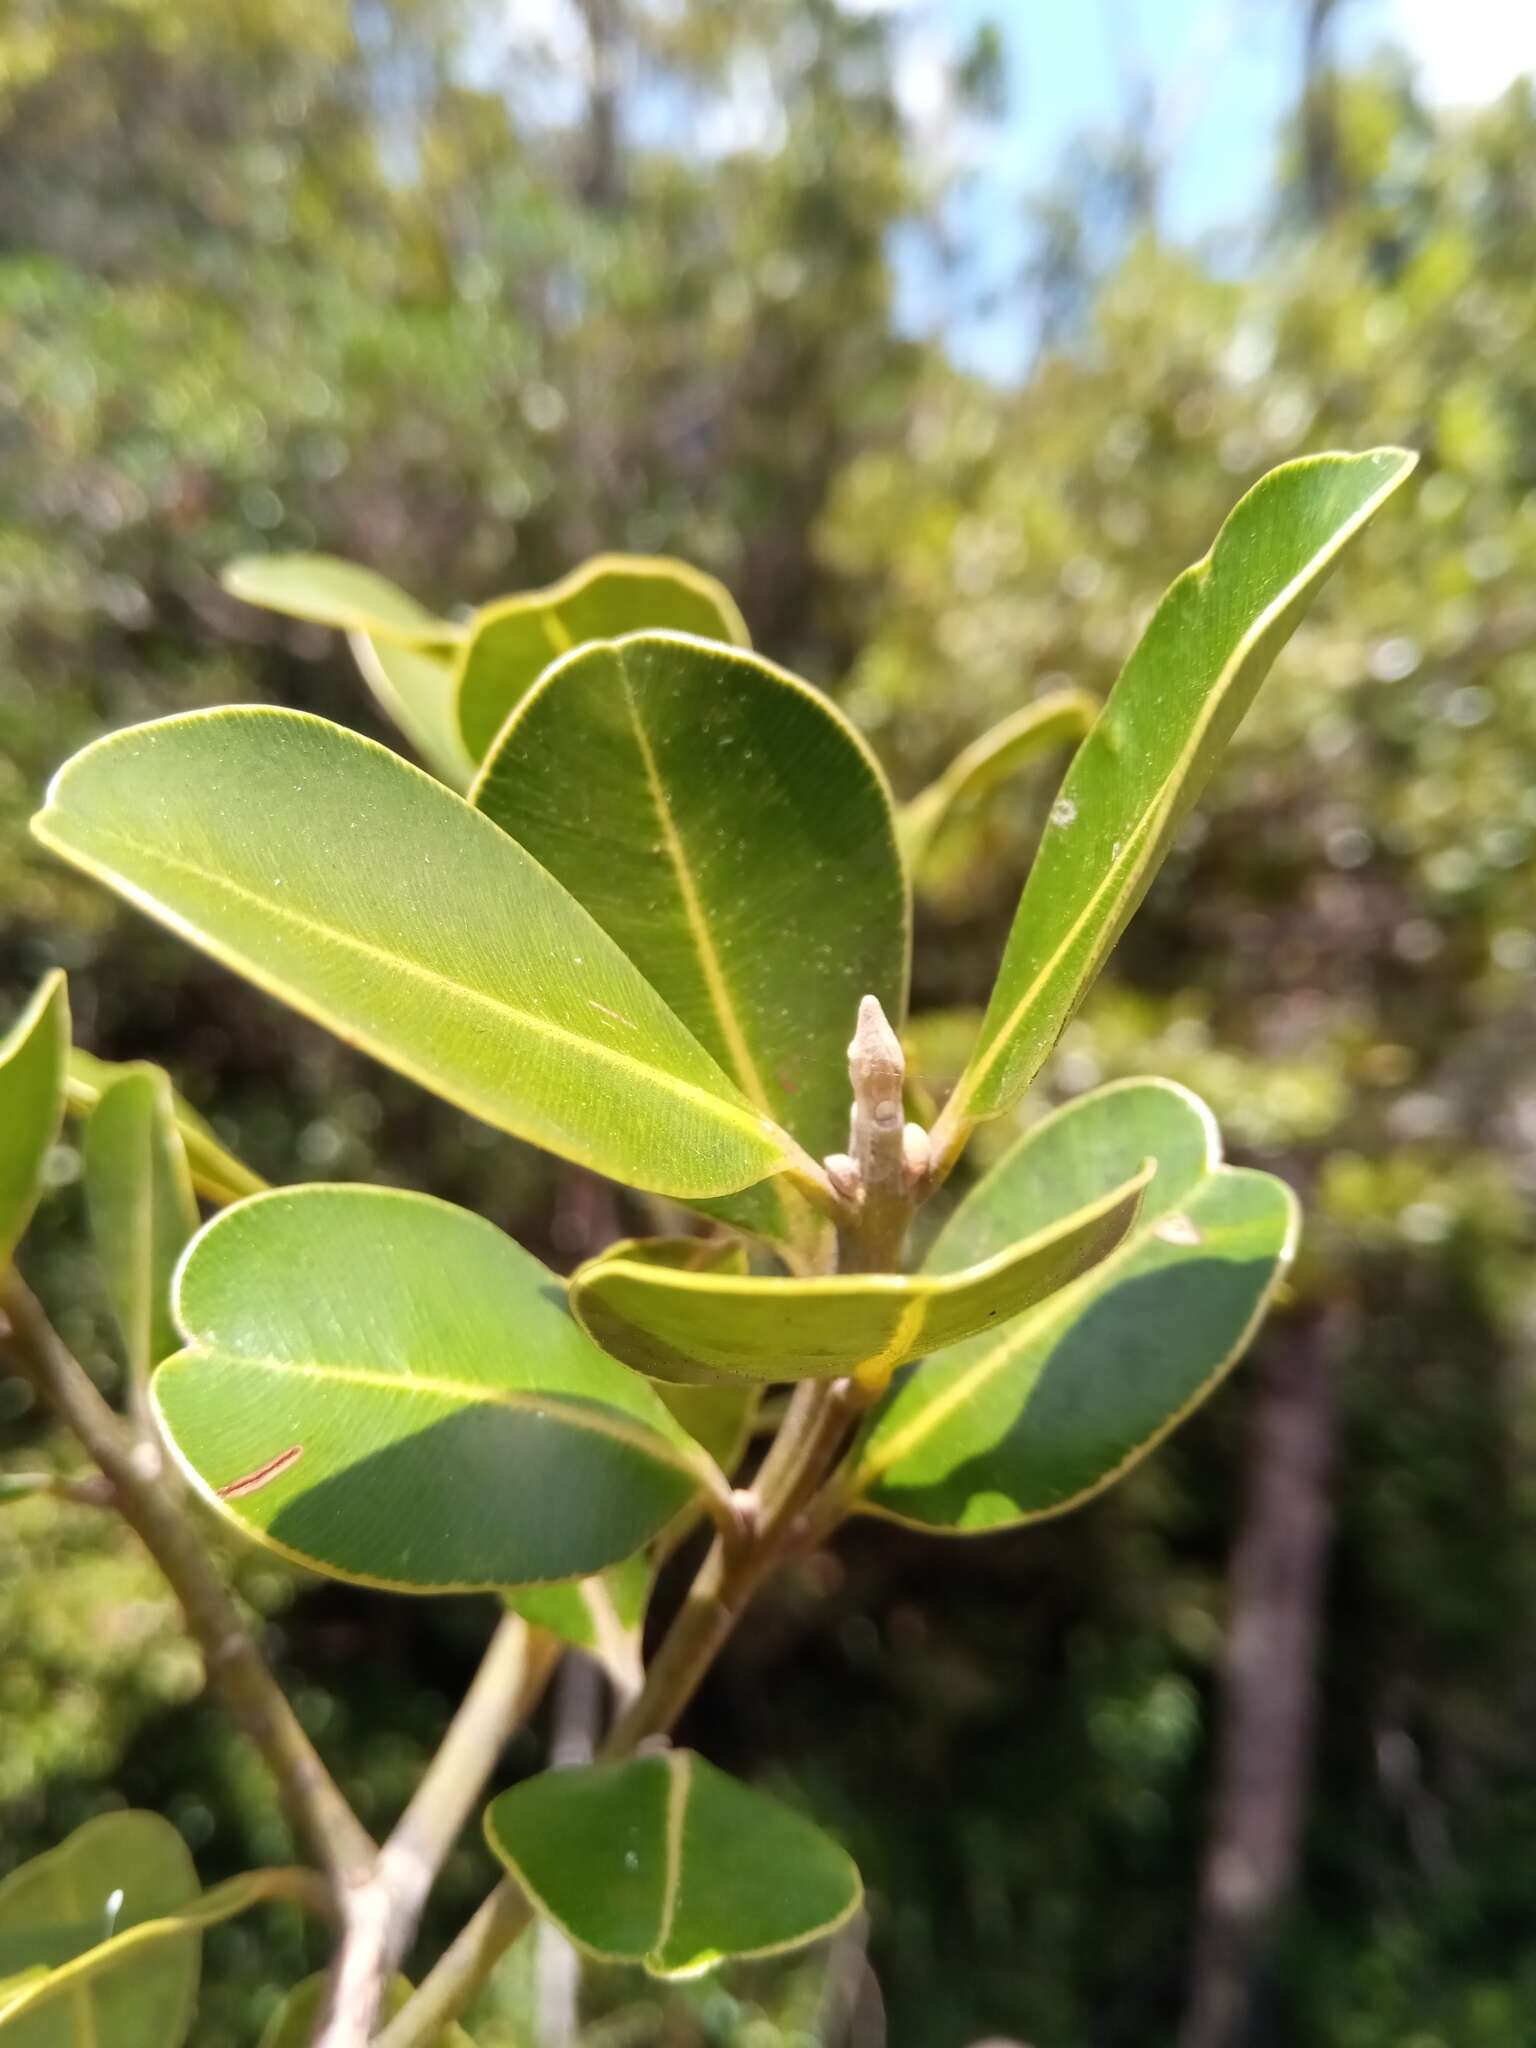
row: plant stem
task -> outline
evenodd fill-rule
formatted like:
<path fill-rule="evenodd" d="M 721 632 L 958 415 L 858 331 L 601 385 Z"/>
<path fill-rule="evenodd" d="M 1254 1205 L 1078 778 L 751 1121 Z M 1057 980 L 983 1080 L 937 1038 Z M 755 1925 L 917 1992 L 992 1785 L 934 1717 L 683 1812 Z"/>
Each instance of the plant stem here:
<path fill-rule="evenodd" d="M 626 1757 L 651 1736 L 669 1733 L 749 1603 L 800 1536 L 802 1512 L 835 1460 L 852 1421 L 870 1396 L 851 1379 L 801 1382 L 752 1490 L 757 1509 L 745 1534 L 733 1542 L 718 1535 L 648 1670 L 643 1688 L 616 1725 L 601 1753 L 605 1761 Z M 426 2048 L 484 1984 L 507 1947 L 527 1926 L 533 1914 L 520 1888 L 508 1877 L 496 1888 L 431 1971 L 414 1997 L 379 2037 L 375 2048 Z"/>
<path fill-rule="evenodd" d="M 147 1467 L 142 1450 L 53 1329 L 36 1299 L 13 1268 L 0 1283 L 0 1306 L 9 1325 L 11 1355 L 20 1373 L 73 1432 L 110 1484 L 116 1508 L 143 1542 L 180 1604 L 189 1633 L 203 1653 L 206 1670 L 239 1723 L 263 1755 L 292 1816 L 308 1835 L 341 1903 L 348 1887 L 366 1876 L 373 1863 L 373 1845 L 302 1728 L 288 1700 L 268 1670 L 184 1507 Z"/>

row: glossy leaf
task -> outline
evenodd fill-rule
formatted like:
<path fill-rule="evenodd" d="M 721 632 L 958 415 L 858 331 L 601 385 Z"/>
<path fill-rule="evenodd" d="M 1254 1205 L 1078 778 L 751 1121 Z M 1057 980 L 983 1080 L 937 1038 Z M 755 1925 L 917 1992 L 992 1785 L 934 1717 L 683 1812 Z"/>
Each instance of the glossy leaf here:
<path fill-rule="evenodd" d="M 459 640 L 464 629 L 437 616 L 383 576 L 362 566 L 325 554 L 289 553 L 240 557 L 227 565 L 220 577 L 227 591 L 246 603 L 305 620 L 407 646 L 444 646 Z"/>
<path fill-rule="evenodd" d="M 750 644 L 746 626 L 730 594 L 713 578 L 680 562 L 658 557 L 605 555 L 594 558 L 558 583 L 483 607 L 475 616 L 458 659 L 457 692 L 458 725 L 463 744 L 474 761 L 483 760 L 509 714 L 553 661 L 581 645 L 643 631 L 671 630 L 743 647 Z"/>
<path fill-rule="evenodd" d="M 534 1258 L 484 1220 L 432 1198 L 377 1188 L 313 1186 L 264 1195 L 225 1211 L 199 1236 L 178 1274 L 177 1318 L 190 1346 L 159 1368 L 153 1398 L 174 1452 L 203 1496 L 247 1534 L 329 1575 L 407 1591 L 469 1590 L 584 1576 L 629 1557 L 704 1491 L 723 1492 L 724 1481 L 647 1386 L 596 1349 L 566 1314 L 559 1282 Z"/>
<path fill-rule="evenodd" d="M 680 1196 L 727 1193 L 790 1164 L 818 1179 L 816 1168 L 750 1105 L 587 912 L 520 847 L 449 791 L 386 749 L 308 715 L 259 707 L 183 715 L 113 735 L 92 745 L 61 769 L 33 829 L 47 845 L 103 879 L 226 964 L 482 1119 L 629 1183 Z"/>
<path fill-rule="evenodd" d="M 621 1696 L 633 1696 L 643 1678 L 642 1639 L 645 1617 L 655 1579 L 655 1568 L 650 1558 L 641 1553 L 597 1575 L 572 1583 L 519 1588 L 507 1596 L 507 1606 L 525 1619 L 589 1654 L 604 1670 Z"/>
<path fill-rule="evenodd" d="M 905 1012 L 909 910 L 884 777 L 853 730 L 821 695 L 752 654 L 661 634 L 586 647 L 548 671 L 510 719 L 471 792 L 472 800 L 564 884 L 638 967 L 765 1118 L 774 1119 L 817 1159 L 847 1143 L 847 1046 L 861 995 L 875 992 L 895 1021 Z M 796 1236 L 795 1218 L 762 1219 L 762 1190 L 756 1214 L 734 1204 L 730 1218 L 782 1238 Z"/>
<path fill-rule="evenodd" d="M 169 1079 L 155 1067 L 128 1070 L 109 1084 L 87 1121 L 83 1150 L 85 1186 L 93 1237 L 131 1372 L 141 1381 L 179 1344 L 170 1304 L 171 1279 L 178 1258 L 198 1226 L 199 1216 L 185 1151 L 176 1123 Z"/>
<path fill-rule="evenodd" d="M 180 2048 L 192 2023 L 199 1974 L 200 1942 L 195 1929 L 123 1950 L 85 1979 L 52 1983 L 54 1975 L 114 1937 L 183 1912 L 198 1898 L 198 1878 L 183 1839 L 169 1823 L 150 1813 L 117 1811 L 87 1822 L 57 1848 L 23 1865 L 0 1884 L 0 1978 L 9 1979 L 41 1965 L 49 1974 L 0 1993 L 0 2042 L 10 2048 Z"/>
<path fill-rule="evenodd" d="M 693 1379 L 724 1374 L 768 1381 L 855 1374 L 868 1384 L 882 1385 L 896 1366 L 992 1329 L 1061 1289 L 1108 1255 L 1130 1230 L 1153 1167 L 1143 1160 L 1118 1184 L 972 1266 L 917 1274 L 853 1273 L 804 1280 L 686 1272 L 608 1252 L 579 1269 L 569 1282 L 573 1312 L 604 1349 L 653 1377 Z"/>
<path fill-rule="evenodd" d="M 224 1146 L 210 1125 L 172 1088 L 172 1110 L 196 1190 L 208 1200 L 223 1204 L 266 1190 L 267 1182 Z M 70 1114 L 89 1116 L 112 1083 L 127 1073 L 155 1070 L 142 1063 L 112 1063 L 77 1047 L 69 1052 L 65 1088 L 66 1108 Z"/>
<path fill-rule="evenodd" d="M 451 664 L 439 650 L 399 646 L 356 631 L 349 635 L 349 644 L 360 671 L 379 705 L 405 736 L 418 756 L 437 776 L 455 790 L 464 791 L 472 779 L 475 767 L 460 739 L 454 705 L 454 676 Z"/>
<path fill-rule="evenodd" d="M 927 1264 L 934 1273 L 960 1270 L 1021 1232 L 1035 1231 L 1062 1203 L 1090 1201 L 1145 1155 L 1158 1164 L 1133 1231 L 1099 1267 L 1005 1329 L 923 1362 L 890 1390 L 865 1435 L 852 1488 L 863 1506 L 900 1520 L 953 1531 L 985 1531 L 1062 1512 L 1108 1486 L 1148 1452 L 1209 1394 L 1247 1347 L 1293 1252 L 1298 1223 L 1295 1200 L 1287 1186 L 1268 1175 L 1221 1165 L 1219 1137 L 1208 1111 L 1188 1092 L 1167 1081 L 1113 1083 L 1044 1118 L 971 1190 L 937 1240 Z"/>
<path fill-rule="evenodd" d="M 1099 708 L 1096 698 L 1081 689 L 1067 688 L 1047 693 L 1000 722 L 963 750 L 936 780 L 903 807 L 898 816 L 898 835 L 910 871 L 916 874 L 935 839 L 950 817 L 976 806 L 1000 784 L 1041 753 L 1057 745 L 1078 741 L 1089 731 Z"/>
<path fill-rule="evenodd" d="M 64 1107 L 64 1077 L 70 1030 L 68 998 L 64 974 L 56 971 L 47 976 L 0 1043 L 0 1270 L 5 1266 L 30 1219 L 40 1193 L 47 1156 L 58 1135 Z"/>
<path fill-rule="evenodd" d="M 691 1976 L 729 1959 L 778 1953 L 829 1935 L 856 1911 L 863 1894 L 857 1870 L 845 1852 L 810 1822 L 685 1750 L 539 1775 L 497 1798 L 486 1815 L 487 1838 L 541 1914 L 559 1926 L 577 1947 L 605 1961 L 640 1962 L 657 1977 Z"/>
<path fill-rule="evenodd" d="M 330 1973 L 321 1972 L 304 1981 L 290 1993 L 261 2036 L 259 2048 L 312 2048 L 330 1986 Z M 424 2048 L 475 2048 L 468 2035 L 452 2022 L 436 2034 Z M 403 2009 L 413 1992 L 407 1979 L 397 1978 L 387 1994 L 383 2008 L 386 2017 L 393 2018 Z"/>
<path fill-rule="evenodd" d="M 1181 575 L 1165 595 L 1063 783 L 1024 892 L 974 1054 L 941 1120 L 935 1142 L 941 1163 L 953 1158 L 970 1124 L 1010 1108 L 1039 1069 L 1138 904 L 1273 661 L 1344 549 L 1410 472 L 1416 457 L 1390 447 L 1361 455 L 1322 455 L 1284 465 L 1261 480 L 1232 511 L 1208 556 Z"/>

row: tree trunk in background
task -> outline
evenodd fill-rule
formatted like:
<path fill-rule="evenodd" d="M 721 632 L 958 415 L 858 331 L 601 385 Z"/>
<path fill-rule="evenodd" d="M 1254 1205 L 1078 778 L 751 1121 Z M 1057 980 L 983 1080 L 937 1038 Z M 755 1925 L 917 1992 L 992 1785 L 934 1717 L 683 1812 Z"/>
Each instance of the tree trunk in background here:
<path fill-rule="evenodd" d="M 1341 196 L 1336 82 L 1327 47 L 1330 24 L 1340 0 L 1306 0 L 1303 47 L 1302 128 L 1302 175 L 1307 218 L 1318 225 L 1332 217 Z"/>
<path fill-rule="evenodd" d="M 1274 1333 L 1257 1362 L 1248 1447 L 1245 1499 L 1231 1567 L 1229 1631 L 1218 1690 L 1219 1747 L 1213 1813 L 1199 1895 L 1188 2003 L 1178 2048 L 1238 2048 L 1246 2034 L 1256 1984 L 1278 1913 L 1295 1879 L 1309 1783 L 1323 1592 L 1333 1517 L 1331 1485 L 1338 1425 L 1326 1320 L 1314 1314 Z"/>

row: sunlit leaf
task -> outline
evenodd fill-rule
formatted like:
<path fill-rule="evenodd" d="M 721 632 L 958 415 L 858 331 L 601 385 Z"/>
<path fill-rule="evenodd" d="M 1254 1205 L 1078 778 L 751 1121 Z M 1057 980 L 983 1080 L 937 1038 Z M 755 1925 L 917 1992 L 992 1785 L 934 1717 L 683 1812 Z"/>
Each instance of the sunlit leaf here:
<path fill-rule="evenodd" d="M 312 1186 L 268 1194 L 226 1210 L 198 1238 L 178 1275 L 177 1317 L 189 1345 L 157 1371 L 153 1399 L 177 1457 L 203 1496 L 246 1533 L 329 1575 L 409 1591 L 490 1588 L 588 1575 L 629 1557 L 704 1491 L 723 1492 L 722 1478 L 645 1383 L 596 1349 L 567 1315 L 559 1282 L 540 1263 L 484 1220 L 429 1197 L 376 1188 Z"/>
<path fill-rule="evenodd" d="M 211 1202 L 226 1203 L 265 1190 L 268 1183 L 225 1147 L 209 1124 L 173 1089 L 171 1094 L 172 1110 L 196 1190 Z M 65 1088 L 66 1108 L 71 1115 L 88 1116 L 114 1081 L 126 1073 L 144 1071 L 144 1063 L 115 1063 L 104 1060 L 76 1046 L 69 1051 Z"/>
<path fill-rule="evenodd" d="M 113 1937 L 182 1913 L 199 1897 L 198 1879 L 189 1853 L 178 1831 L 154 1814 L 114 1811 L 86 1823 L 57 1848 L 21 1866 L 0 1884 L 0 1979 L 43 1966 L 49 1974 L 0 1994 L 0 2041 L 7 2048 L 177 2048 L 191 2029 L 199 1975 L 200 1943 L 195 1928 L 123 1950 L 83 1980 L 52 1981 L 56 1974 Z"/>
<path fill-rule="evenodd" d="M 446 646 L 461 638 L 462 628 L 432 613 L 374 570 L 325 554 L 291 553 L 240 557 L 228 564 L 222 573 L 223 586 L 241 601 L 283 614 L 407 646 Z"/>
<path fill-rule="evenodd" d="M 316 718 L 263 706 L 174 717 L 99 740 L 61 769 L 33 829 L 46 843 L 268 990 L 486 1121 L 632 1184 L 682 1196 L 724 1194 L 789 1166 L 817 1183 L 820 1173 L 738 1090 L 587 912 L 520 847 L 451 792 L 386 749 Z"/>
<path fill-rule="evenodd" d="M 131 1371 L 140 1381 L 179 1344 L 170 1308 L 170 1281 L 178 1258 L 198 1226 L 198 1212 L 186 1155 L 177 1126 L 170 1082 L 159 1069 L 127 1070 L 109 1084 L 87 1121 L 83 1150 L 85 1186 L 93 1236 Z"/>
<path fill-rule="evenodd" d="M 453 667 L 441 651 L 401 646 L 354 631 L 348 641 L 360 671 L 380 706 L 405 736 L 422 761 L 449 786 L 460 791 L 467 788 L 475 770 L 460 737 L 454 707 Z"/>
<path fill-rule="evenodd" d="M 1082 1278 L 1005 1329 L 926 1360 L 896 1384 L 875 1413 L 861 1449 L 852 1489 L 860 1504 L 897 1519 L 948 1530 L 983 1531 L 1062 1512 L 1106 1487 L 1139 1460 L 1211 1392 L 1250 1342 L 1292 1253 L 1299 1219 L 1291 1190 L 1269 1175 L 1221 1165 L 1218 1133 L 1205 1106 L 1173 1083 L 1151 1080 L 1111 1084 L 1042 1119 L 971 1191 L 940 1235 L 926 1264 L 935 1273 L 958 1271 L 1040 1224 L 1065 1201 L 1090 1201 L 1147 1155 L 1158 1167 L 1134 1227 L 1117 1250 Z"/>
<path fill-rule="evenodd" d="M 1096 699 L 1084 690 L 1069 688 L 1049 692 L 1010 715 L 961 751 L 938 778 L 903 807 L 898 814 L 898 831 L 903 854 L 912 873 L 919 872 L 925 855 L 949 818 L 977 806 L 986 796 L 1027 763 L 1051 747 L 1080 739 L 1091 727 L 1099 707 Z"/>
<path fill-rule="evenodd" d="M 605 1349 L 652 1377 L 692 1380 L 724 1374 L 768 1381 L 852 1374 L 880 1386 L 897 1366 L 992 1329 L 1061 1289 L 1110 1253 L 1131 1227 L 1152 1168 L 1141 1160 L 1121 1182 L 971 1266 L 916 1274 L 852 1273 L 803 1280 L 675 1270 L 611 1250 L 579 1268 L 570 1281 L 571 1305 L 579 1320 Z"/>
<path fill-rule="evenodd" d="M 1011 1107 L 1039 1069 L 1138 904 L 1273 661 L 1344 549 L 1409 473 L 1416 457 L 1389 447 L 1361 455 L 1322 455 L 1284 465 L 1260 481 L 1233 510 L 1208 556 L 1181 575 L 1166 594 L 1068 772 L 1028 879 L 975 1051 L 934 1136 L 941 1169 L 957 1152 L 970 1125 Z"/>
<path fill-rule="evenodd" d="M 608 1961 L 637 1962 L 659 1977 L 694 1976 L 727 1959 L 775 1954 L 831 1934 L 857 1910 L 863 1893 L 857 1870 L 845 1853 L 813 1824 L 685 1750 L 662 1755 L 541 1774 L 497 1798 L 486 1815 L 487 1838 L 538 1909 L 585 1952 Z"/>
<path fill-rule="evenodd" d="M 65 976 L 57 970 L 46 977 L 0 1044 L 0 1269 L 5 1266 L 30 1219 L 40 1192 L 47 1154 L 57 1137 L 64 1109 L 64 1073 L 71 1029 Z"/>
<path fill-rule="evenodd" d="M 847 1047 L 861 996 L 874 992 L 895 1021 L 905 1012 L 909 915 L 889 796 L 880 771 L 851 727 L 821 695 L 752 654 L 662 634 L 590 646 L 548 671 L 505 726 L 472 791 L 472 800 L 564 884 L 645 975 L 756 1108 L 819 1159 L 847 1144 Z M 802 1235 L 803 1217 L 763 1215 L 773 1191 L 754 1191 L 752 1208 L 737 1202 L 713 1211 L 784 1240 Z"/>
<path fill-rule="evenodd" d="M 482 760 L 506 718 L 545 669 L 560 656 L 588 642 L 661 628 L 744 647 L 750 644 L 746 626 L 730 594 L 715 579 L 682 563 L 664 558 L 612 554 L 596 557 L 556 584 L 487 605 L 474 616 L 458 658 L 457 703 L 460 735 L 473 761 Z"/>

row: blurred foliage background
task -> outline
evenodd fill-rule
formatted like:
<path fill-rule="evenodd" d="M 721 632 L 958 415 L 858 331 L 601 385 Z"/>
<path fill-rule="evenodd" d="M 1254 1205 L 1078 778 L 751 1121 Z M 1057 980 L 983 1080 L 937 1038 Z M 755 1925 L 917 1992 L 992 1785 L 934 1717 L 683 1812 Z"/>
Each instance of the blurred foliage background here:
<path fill-rule="evenodd" d="M 103 1055 L 154 1057 L 271 1178 L 389 1178 L 470 1202 L 560 1263 L 621 1222 L 611 1193 L 469 1124 L 269 1004 L 33 851 L 24 824 L 57 761 L 100 730 L 195 704 L 269 698 L 377 729 L 339 642 L 236 605 L 215 575 L 237 551 L 314 546 L 370 562 L 439 607 L 547 581 L 599 547 L 680 553 L 730 583 L 762 648 L 837 692 L 909 795 L 992 720 L 1065 681 L 1105 691 L 1152 601 L 1261 470 L 1307 448 L 1405 441 L 1424 466 L 1302 631 L 1030 1110 L 1121 1072 L 1171 1073 L 1211 1099 L 1238 1155 L 1287 1174 L 1308 1206 L 1302 1267 L 1250 1364 L 1186 1432 L 1119 1490 L 1059 1525 L 960 1547 L 869 1526 L 785 1580 L 693 1709 L 691 1734 L 723 1762 L 807 1799 L 846 1836 L 871 1882 L 868 1970 L 748 1970 L 665 2002 L 621 1979 L 586 1983 L 580 2024 L 603 2043 L 879 2042 L 941 2048 L 999 2035 L 1045 2047 L 1526 2048 L 1536 1979 L 1536 93 L 1452 115 L 1421 102 L 1401 61 L 1338 66 L 1330 0 L 1298 0 L 1295 104 L 1241 259 L 1179 244 L 1160 227 L 1158 136 L 1139 121 L 1079 144 L 1031 206 L 1030 261 L 1005 287 L 1003 314 L 1039 339 L 1017 381 L 968 375 L 896 310 L 899 238 L 927 236 L 956 303 L 972 287 L 950 204 L 965 166 L 912 124 L 896 87 L 901 11 L 816 0 L 584 0 L 564 12 L 431 0 L 19 0 L 0 16 L 0 989 L 8 1006 L 50 962 L 70 969 L 81 1040 Z M 0 1872 L 119 1798 L 160 1808 L 183 1828 L 209 1881 L 289 1846 L 260 1769 L 201 1697 L 199 1667 L 134 1544 L 89 1510 L 33 1500 L 0 1518 Z M 488 1628 L 479 1603 L 389 1601 L 230 1556 L 306 1719 L 370 1824 L 397 1811 Z M 941 1090 L 988 985 L 1052 779 L 1046 769 L 948 830 L 924 872 L 912 1050 Z M 212 1937 L 199 2048 L 251 2048 L 278 1996 L 321 1952 L 276 1911 Z M 29 1268 L 105 1386 L 117 1375 L 66 1146 Z M 946 104 L 980 141 L 1007 115 L 994 30 L 952 40 Z M 0 1376 L 0 1461 L 68 1456 Z M 422 1940 L 428 1957 L 481 1893 L 486 1858 L 467 1841 Z M 513 1959 L 480 2039 L 529 2039 L 528 1959 Z M 506 1758 L 509 1776 L 538 1759 L 542 1728 Z"/>

